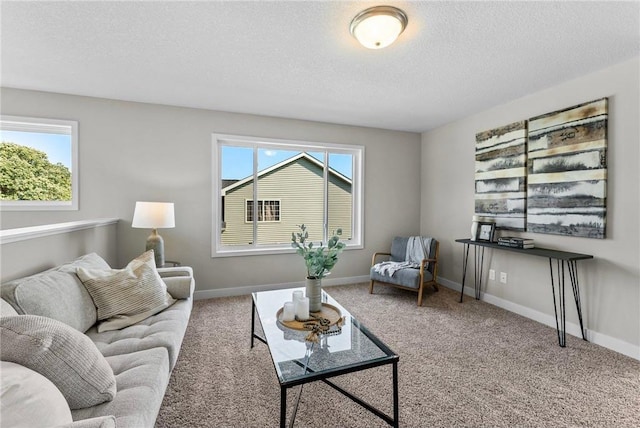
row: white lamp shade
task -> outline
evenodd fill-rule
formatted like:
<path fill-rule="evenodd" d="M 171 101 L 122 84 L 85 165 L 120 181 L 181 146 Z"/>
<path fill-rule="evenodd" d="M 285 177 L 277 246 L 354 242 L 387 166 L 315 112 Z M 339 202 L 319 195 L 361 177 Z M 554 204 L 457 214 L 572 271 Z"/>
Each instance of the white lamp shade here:
<path fill-rule="evenodd" d="M 132 227 L 137 228 L 149 228 L 153 229 L 164 228 L 171 228 L 175 227 L 174 208 L 174 203 L 154 202 L 138 202 L 136 204 L 132 223 Z"/>
<path fill-rule="evenodd" d="M 399 9 L 389 6 L 377 6 L 368 9 L 357 15 L 352 22 L 350 30 L 354 37 L 365 47 L 371 49 L 380 49 L 388 46 L 392 44 L 404 30 L 408 21 L 406 15 Z"/>

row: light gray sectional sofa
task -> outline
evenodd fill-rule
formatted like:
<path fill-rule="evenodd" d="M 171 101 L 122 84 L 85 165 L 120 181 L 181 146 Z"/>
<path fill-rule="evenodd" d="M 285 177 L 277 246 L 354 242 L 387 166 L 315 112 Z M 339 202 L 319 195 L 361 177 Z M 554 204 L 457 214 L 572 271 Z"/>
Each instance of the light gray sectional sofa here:
<path fill-rule="evenodd" d="M 195 284 L 191 267 L 180 267 L 156 269 L 166 286 L 170 306 L 160 312 L 121 329 L 98 332 L 98 313 L 92 297 L 77 274 L 78 268 L 93 269 L 110 269 L 106 262 L 93 252 L 72 262 L 35 275 L 10 281 L 0 286 L 0 324 L 3 344 L 0 344 L 3 366 L 26 366 L 51 380 L 69 403 L 79 400 L 69 407 L 73 422 L 62 425 L 76 428 L 93 427 L 153 427 L 173 368 L 176 363 L 191 311 Z M 74 374 L 82 381 L 92 382 L 89 393 L 62 384 L 64 380 L 56 379 L 55 364 L 49 361 L 53 353 L 63 366 L 76 365 Z M 3 377 L 3 393 L 2 421 L 19 421 L 31 411 L 24 408 L 21 417 L 17 412 L 21 409 L 9 406 L 11 391 L 24 392 L 26 387 L 11 389 Z M 39 332 L 31 332 L 23 321 L 30 317 Z M 101 371 L 105 373 L 105 380 L 91 378 Z M 85 406 L 93 400 L 100 403 Z M 18 404 L 26 400 L 16 397 Z M 11 350 L 6 347 L 7 342 L 12 344 Z"/>

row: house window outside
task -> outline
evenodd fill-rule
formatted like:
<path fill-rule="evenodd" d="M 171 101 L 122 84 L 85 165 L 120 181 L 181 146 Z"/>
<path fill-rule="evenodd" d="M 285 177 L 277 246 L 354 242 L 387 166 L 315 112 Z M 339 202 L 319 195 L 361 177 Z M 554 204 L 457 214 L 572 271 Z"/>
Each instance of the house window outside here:
<path fill-rule="evenodd" d="M 280 221 L 280 200 L 257 200 L 258 215 L 257 222 L 276 222 Z M 246 218 L 245 222 L 253 222 L 253 211 L 254 205 L 253 200 L 246 200 Z"/>
<path fill-rule="evenodd" d="M 0 209 L 4 211 L 57 210 L 78 210 L 78 163 L 77 122 L 73 121 L 33 118 L 1 115 L 0 123 Z"/>
<path fill-rule="evenodd" d="M 363 248 L 362 194 L 364 151 L 362 146 L 266 139 L 229 135 L 213 134 L 213 227 L 212 257 L 218 257 L 255 254 L 291 253 L 291 232 L 298 232 L 298 224 L 305 224 L 309 232 L 309 239 L 315 242 L 324 242 L 339 229 L 343 230 L 342 238 L 349 248 Z"/>

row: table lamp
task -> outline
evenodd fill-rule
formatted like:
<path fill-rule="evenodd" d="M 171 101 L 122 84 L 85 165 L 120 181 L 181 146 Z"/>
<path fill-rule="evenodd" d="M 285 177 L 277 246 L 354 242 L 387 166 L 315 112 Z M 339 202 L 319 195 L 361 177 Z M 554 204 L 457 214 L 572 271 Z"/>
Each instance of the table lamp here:
<path fill-rule="evenodd" d="M 148 228 L 152 229 L 151 235 L 147 238 L 146 245 L 146 251 L 153 249 L 154 251 L 156 267 L 163 267 L 165 262 L 164 253 L 164 242 L 162 237 L 157 233 L 157 229 L 162 228 L 171 228 L 175 227 L 174 209 L 174 203 L 154 202 L 141 202 L 136 202 L 132 224 L 133 228 Z"/>

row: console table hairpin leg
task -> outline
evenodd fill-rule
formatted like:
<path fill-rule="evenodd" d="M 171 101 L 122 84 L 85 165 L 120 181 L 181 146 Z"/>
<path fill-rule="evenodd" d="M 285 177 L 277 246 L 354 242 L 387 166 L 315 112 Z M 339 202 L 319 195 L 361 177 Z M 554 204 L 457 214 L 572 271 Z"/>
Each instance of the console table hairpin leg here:
<path fill-rule="evenodd" d="M 558 299 L 556 300 L 554 277 L 553 262 L 552 258 L 549 258 L 549 263 L 551 275 L 551 281 L 554 304 L 554 308 L 559 345 L 562 347 L 566 347 L 566 315 L 565 292 L 565 263 L 566 263 L 571 283 L 583 340 L 587 341 L 583 322 L 578 279 L 577 260 L 556 260 L 556 274 L 558 289 Z"/>
<path fill-rule="evenodd" d="M 548 258 L 549 262 L 554 309 L 559 346 L 566 347 L 566 311 L 565 288 L 565 265 L 571 284 L 583 340 L 587 340 L 582 316 L 577 264 L 578 260 L 594 258 L 590 255 L 566 252 L 541 248 L 527 249 L 522 249 L 500 246 L 493 242 L 473 241 L 466 239 L 457 239 L 456 242 L 464 243 L 463 252 L 463 271 L 462 286 L 459 303 L 463 302 L 464 289 L 466 277 L 469 252 L 469 247 L 474 244 L 474 287 L 476 300 L 480 300 L 483 273 L 484 251 L 486 247 L 515 252 L 527 255 L 541 256 Z M 558 290 L 556 298 L 556 283 Z M 554 272 L 554 259 L 556 267 Z"/>
<path fill-rule="evenodd" d="M 478 252 L 478 246 L 474 246 L 474 283 L 475 299 L 480 301 L 481 294 L 480 296 L 481 291 L 483 271 L 484 253 L 485 248 L 482 246 Z M 467 265 L 470 245 L 466 244 L 463 249 L 463 271 L 462 288 L 460 298 L 460 303 L 462 303 L 467 269 Z"/>

